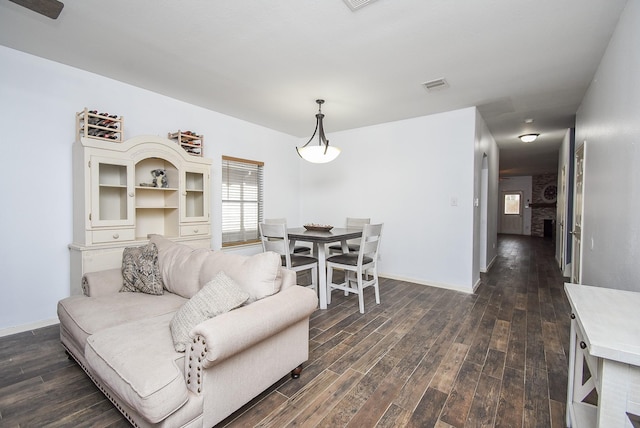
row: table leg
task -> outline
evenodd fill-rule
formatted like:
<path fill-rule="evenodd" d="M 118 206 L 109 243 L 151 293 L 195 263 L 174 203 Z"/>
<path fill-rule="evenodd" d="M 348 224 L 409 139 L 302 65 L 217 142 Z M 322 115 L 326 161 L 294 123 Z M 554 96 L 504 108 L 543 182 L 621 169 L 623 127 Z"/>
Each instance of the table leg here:
<path fill-rule="evenodd" d="M 314 250 L 316 250 L 317 254 L 316 256 L 318 260 L 318 278 L 319 300 L 319 305 L 320 309 L 327 309 L 327 295 L 326 272 L 326 263 L 325 244 L 319 243 L 318 245 L 314 244 Z"/>

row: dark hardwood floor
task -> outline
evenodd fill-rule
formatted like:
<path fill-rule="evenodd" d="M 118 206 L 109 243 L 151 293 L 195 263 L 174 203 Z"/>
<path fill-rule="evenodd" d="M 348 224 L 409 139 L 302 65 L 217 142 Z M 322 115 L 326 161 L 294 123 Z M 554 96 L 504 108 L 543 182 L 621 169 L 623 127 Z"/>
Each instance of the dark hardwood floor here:
<path fill-rule="evenodd" d="M 563 289 L 564 280 L 554 259 L 553 242 L 545 239 L 505 235 L 499 237 L 498 258 L 489 273 L 482 275 L 482 283 L 474 295 L 386 279 L 380 281 L 382 305 L 375 305 L 371 288 L 366 291 L 366 310 L 364 316 L 358 312 L 357 297 L 334 292 L 330 309 L 313 313 L 310 328 L 310 357 L 299 380 L 284 378 L 219 425 L 223 427 L 249 427 L 253 426 L 366 427 L 559 427 L 564 426 L 570 311 Z M 57 325 L 0 339 L 0 427 L 70 426 L 111 427 L 127 426 L 126 422 L 77 366 L 67 359 L 59 342 Z"/>

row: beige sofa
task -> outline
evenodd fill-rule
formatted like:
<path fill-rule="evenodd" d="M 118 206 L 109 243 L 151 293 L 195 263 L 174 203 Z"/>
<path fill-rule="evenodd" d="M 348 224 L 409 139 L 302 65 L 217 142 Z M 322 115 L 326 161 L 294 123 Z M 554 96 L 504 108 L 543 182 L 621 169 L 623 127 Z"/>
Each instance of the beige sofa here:
<path fill-rule="evenodd" d="M 308 359 L 309 316 L 316 309 L 317 299 L 313 290 L 296 285 L 295 272 L 280 267 L 280 257 L 274 253 L 263 253 L 249 257 L 202 249 L 195 250 L 156 235 L 151 237 L 149 245 L 156 245 L 158 263 L 165 289 L 163 294 L 155 295 L 138 292 L 120 292 L 123 282 L 122 269 L 115 269 L 86 274 L 83 279 L 83 295 L 69 297 L 60 301 L 58 305 L 62 344 L 95 383 L 134 426 L 175 427 L 211 427 L 222 420 Z M 220 276 L 220 270 L 249 297 L 242 306 L 201 322 L 190 329 L 186 352 L 178 352 L 172 331 L 178 313 L 183 312 L 187 302 L 195 300 L 209 284 L 211 278 Z"/>

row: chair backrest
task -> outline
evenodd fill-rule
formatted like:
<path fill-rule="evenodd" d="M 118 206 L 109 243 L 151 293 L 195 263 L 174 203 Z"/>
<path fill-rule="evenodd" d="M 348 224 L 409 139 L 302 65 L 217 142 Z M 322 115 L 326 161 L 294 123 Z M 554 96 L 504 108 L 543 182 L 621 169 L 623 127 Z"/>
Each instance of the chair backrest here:
<path fill-rule="evenodd" d="M 270 224 L 264 223 L 260 223 L 259 228 L 263 250 L 264 252 L 271 251 L 276 252 L 285 258 L 287 268 L 291 268 L 291 261 L 289 249 L 289 241 L 286 229 L 286 225 L 283 223 Z"/>
<path fill-rule="evenodd" d="M 287 223 L 286 218 L 270 218 L 268 219 L 264 219 L 264 223 L 269 224 L 286 224 Z"/>
<path fill-rule="evenodd" d="M 346 227 L 349 228 L 357 228 L 362 229 L 365 224 L 370 224 L 370 218 L 353 218 L 347 217 L 346 222 Z"/>
<path fill-rule="evenodd" d="M 348 228 L 352 228 L 363 229 L 363 228 L 365 224 L 370 224 L 370 218 L 353 218 L 347 217 L 346 222 L 346 227 Z M 347 241 L 350 244 L 358 244 L 360 240 L 358 239 L 352 239 Z"/>
<path fill-rule="evenodd" d="M 383 223 L 379 224 L 365 224 L 363 227 L 363 233 L 360 242 L 360 246 L 358 256 L 358 264 L 362 264 L 363 257 L 366 255 L 372 258 L 374 263 L 377 262 L 379 247 L 383 228 Z"/>

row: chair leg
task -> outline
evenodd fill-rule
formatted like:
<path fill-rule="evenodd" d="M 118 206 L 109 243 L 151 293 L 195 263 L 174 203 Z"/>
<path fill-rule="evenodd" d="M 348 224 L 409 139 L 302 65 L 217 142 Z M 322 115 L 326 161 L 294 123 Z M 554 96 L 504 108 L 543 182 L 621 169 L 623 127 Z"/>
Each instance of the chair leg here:
<path fill-rule="evenodd" d="M 379 304 L 381 304 L 380 303 L 379 282 L 377 273 L 377 269 L 376 268 L 373 272 L 374 283 L 374 287 L 376 303 Z"/>
<path fill-rule="evenodd" d="M 333 270 L 332 266 L 327 268 L 326 285 L 326 298 L 327 304 L 331 304 L 331 293 L 332 289 L 331 287 L 333 274 Z"/>
<path fill-rule="evenodd" d="M 351 275 L 355 273 L 354 272 L 347 270 L 344 271 L 345 279 L 345 287 L 350 288 L 355 288 L 351 286 L 351 282 L 356 280 L 356 278 L 351 278 Z M 349 295 L 349 293 L 346 289 L 344 292 L 345 297 Z"/>
<path fill-rule="evenodd" d="M 315 266 L 310 269 L 311 271 L 311 283 L 312 287 L 316 293 L 317 295 L 318 293 L 318 273 L 317 266 L 316 268 Z"/>
<path fill-rule="evenodd" d="M 359 303 L 359 309 L 360 313 L 364 314 L 364 300 L 363 287 L 362 280 L 363 282 L 362 273 L 358 272 L 356 273 L 357 277 L 357 288 Z"/>

